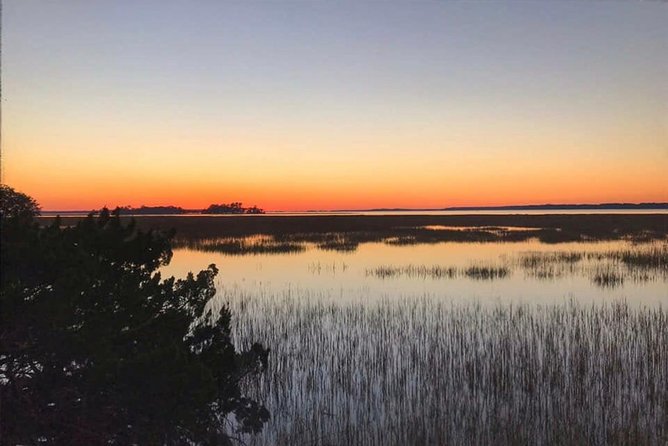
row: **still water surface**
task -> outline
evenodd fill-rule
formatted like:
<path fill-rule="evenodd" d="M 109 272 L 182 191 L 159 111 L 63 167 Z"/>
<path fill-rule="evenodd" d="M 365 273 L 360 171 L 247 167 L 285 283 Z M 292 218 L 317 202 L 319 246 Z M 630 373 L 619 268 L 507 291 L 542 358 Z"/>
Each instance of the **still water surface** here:
<path fill-rule="evenodd" d="M 668 303 L 668 291 L 665 268 L 639 271 L 610 259 L 600 258 L 596 254 L 642 249 L 657 245 L 637 245 L 624 241 L 580 243 L 544 244 L 537 241 L 512 243 L 444 243 L 397 246 L 380 243 L 363 243 L 353 252 L 327 251 L 313 248 L 297 253 L 237 255 L 182 249 L 175 250 L 171 264 L 163 269 L 166 276 L 182 277 L 190 271 L 197 272 L 214 262 L 220 270 L 217 286 L 220 293 L 239 292 L 249 295 L 260 293 L 264 296 L 291 291 L 337 299 L 363 301 L 384 298 L 415 296 L 437 296 L 458 301 L 474 301 L 484 303 L 559 303 L 572 298 L 585 303 L 625 300 L 631 304 L 655 306 Z M 446 277 L 420 273 L 420 269 L 449 268 L 464 270 L 473 266 L 503 268 L 508 272 L 504 277 L 489 279 L 472 278 L 462 274 Z M 554 260 L 531 268 L 526 266 L 526 256 L 541 257 L 558 255 L 558 253 L 580 254 L 582 259 L 569 262 Z M 596 276 L 611 272 L 621 280 L 610 283 L 596 282 Z M 378 274 L 388 268 L 393 268 L 392 274 Z"/>

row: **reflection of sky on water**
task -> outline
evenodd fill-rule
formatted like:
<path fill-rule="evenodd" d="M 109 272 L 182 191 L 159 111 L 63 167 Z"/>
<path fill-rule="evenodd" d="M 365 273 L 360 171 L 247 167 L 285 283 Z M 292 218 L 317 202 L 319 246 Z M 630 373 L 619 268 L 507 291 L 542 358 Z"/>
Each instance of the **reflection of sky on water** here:
<path fill-rule="evenodd" d="M 399 276 L 384 279 L 368 274 L 368 270 L 381 266 L 436 265 L 447 267 L 467 267 L 473 265 L 502 266 L 526 252 L 597 252 L 632 248 L 631 244 L 623 241 L 587 243 L 542 244 L 536 241 L 514 243 L 447 243 L 395 246 L 378 243 L 362 243 L 356 251 L 347 253 L 312 249 L 300 253 L 282 254 L 232 255 L 183 249 L 175 250 L 171 264 L 164 269 L 165 276 L 174 275 L 181 278 L 189 271 L 199 271 L 214 262 L 220 270 L 217 286 L 227 292 L 236 291 L 266 295 L 305 291 L 312 295 L 343 299 L 364 300 L 384 297 L 432 295 L 443 296 L 457 301 L 554 303 L 573 298 L 582 302 L 601 302 L 624 298 L 630 303 L 649 305 L 665 305 L 668 301 L 668 289 L 664 275 L 653 280 L 640 282 L 628 279 L 618 287 L 600 287 L 593 283 L 590 276 L 582 273 L 568 274 L 555 279 L 541 279 L 527 276 L 521 268 L 513 265 L 509 277 L 493 280 L 475 280 L 467 277 L 447 278 L 426 278 Z M 577 267 L 592 270 L 600 261 L 582 260 Z"/>

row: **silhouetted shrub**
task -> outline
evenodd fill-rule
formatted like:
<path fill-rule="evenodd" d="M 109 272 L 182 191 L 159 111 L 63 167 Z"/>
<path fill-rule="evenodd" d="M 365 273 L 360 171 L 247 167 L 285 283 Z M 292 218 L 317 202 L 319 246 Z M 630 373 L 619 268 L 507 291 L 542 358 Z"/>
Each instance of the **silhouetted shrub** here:
<path fill-rule="evenodd" d="M 168 235 L 137 230 L 132 222 L 125 225 L 106 209 L 79 222 L 76 226 L 61 228 L 59 218 L 46 228 L 33 223 L 17 224 L 17 216 L 34 210 L 34 200 L 25 201 L 25 209 L 5 214 L 3 189 L 2 271 L 0 299 L 0 387 L 2 406 L 0 437 L 3 444 L 57 444 L 80 445 L 113 444 L 228 444 L 234 432 L 259 432 L 270 414 L 263 406 L 241 394 L 240 385 L 246 377 L 264 370 L 269 352 L 257 343 L 247 351 L 237 352 L 230 339 L 230 312 L 225 305 L 215 315 L 206 305 L 214 296 L 215 265 L 182 280 L 162 279 L 157 269 L 170 261 L 172 254 Z"/>

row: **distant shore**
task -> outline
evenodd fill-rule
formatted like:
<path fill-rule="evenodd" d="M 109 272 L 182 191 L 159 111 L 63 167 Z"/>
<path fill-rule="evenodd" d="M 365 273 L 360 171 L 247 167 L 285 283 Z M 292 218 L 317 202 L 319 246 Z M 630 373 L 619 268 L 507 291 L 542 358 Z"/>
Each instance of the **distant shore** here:
<path fill-rule="evenodd" d="M 556 241 L 599 240 L 649 236 L 662 238 L 668 236 L 668 213 L 639 213 L 631 214 L 598 212 L 587 214 L 525 214 L 409 215 L 405 214 L 393 215 L 286 215 L 266 214 L 262 216 L 245 215 L 229 216 L 200 215 L 196 216 L 121 216 L 122 219 L 135 218 L 138 226 L 145 229 L 152 228 L 166 230 L 175 229 L 178 238 L 237 237 L 258 234 L 277 236 L 296 234 L 357 233 L 361 238 L 372 239 L 400 234 L 413 236 L 420 235 L 448 234 L 454 231 L 428 231 L 427 227 L 437 225 L 449 228 L 462 227 L 516 227 L 524 231 L 513 231 L 512 238 L 524 235 L 548 236 Z M 71 225 L 80 220 L 82 216 L 61 216 L 62 225 Z M 52 221 L 55 216 L 43 216 L 39 219 L 46 225 Z"/>
<path fill-rule="evenodd" d="M 598 204 L 551 204 L 529 205 L 484 206 L 477 206 L 449 207 L 437 209 L 405 209 L 401 208 L 391 209 L 369 209 L 369 211 L 413 211 L 417 210 L 430 211 L 503 211 L 526 210 L 633 210 L 637 209 L 658 210 L 668 210 L 668 203 L 602 203 Z"/>
<path fill-rule="evenodd" d="M 486 206 L 451 207 L 441 208 L 381 208 L 359 209 L 313 210 L 295 211 L 291 210 L 263 211 L 257 214 L 287 215 L 318 214 L 328 215 L 347 214 L 388 214 L 451 213 L 471 212 L 476 213 L 487 211 L 498 212 L 528 211 L 532 212 L 541 211 L 595 211 L 599 212 L 606 211 L 668 211 L 668 203 L 602 203 L 600 204 L 552 204 L 530 205 Z M 134 209 L 122 209 L 123 215 L 144 216 L 184 215 L 213 215 L 202 209 L 185 209 L 173 206 L 162 206 L 160 207 L 145 207 Z M 92 210 L 43 210 L 42 215 L 46 216 L 87 215 Z M 222 212 L 215 215 L 244 215 L 244 212 Z M 160 211 L 151 212 L 152 208 Z"/>

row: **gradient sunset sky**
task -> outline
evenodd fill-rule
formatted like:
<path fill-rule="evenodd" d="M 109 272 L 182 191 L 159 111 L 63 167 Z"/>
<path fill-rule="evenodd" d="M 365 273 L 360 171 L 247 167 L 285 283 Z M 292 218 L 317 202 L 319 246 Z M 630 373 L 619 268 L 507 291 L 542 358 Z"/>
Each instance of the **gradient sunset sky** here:
<path fill-rule="evenodd" d="M 192 208 L 239 200 L 271 210 L 350 209 L 385 207 L 425 208 L 468 205 L 668 201 L 668 4 L 659 2 L 381 2 L 359 3 L 75 0 L 63 1 L 3 0 L 2 11 L 2 182 L 36 198 L 45 210 L 91 209 L 106 205 L 175 205 Z"/>

